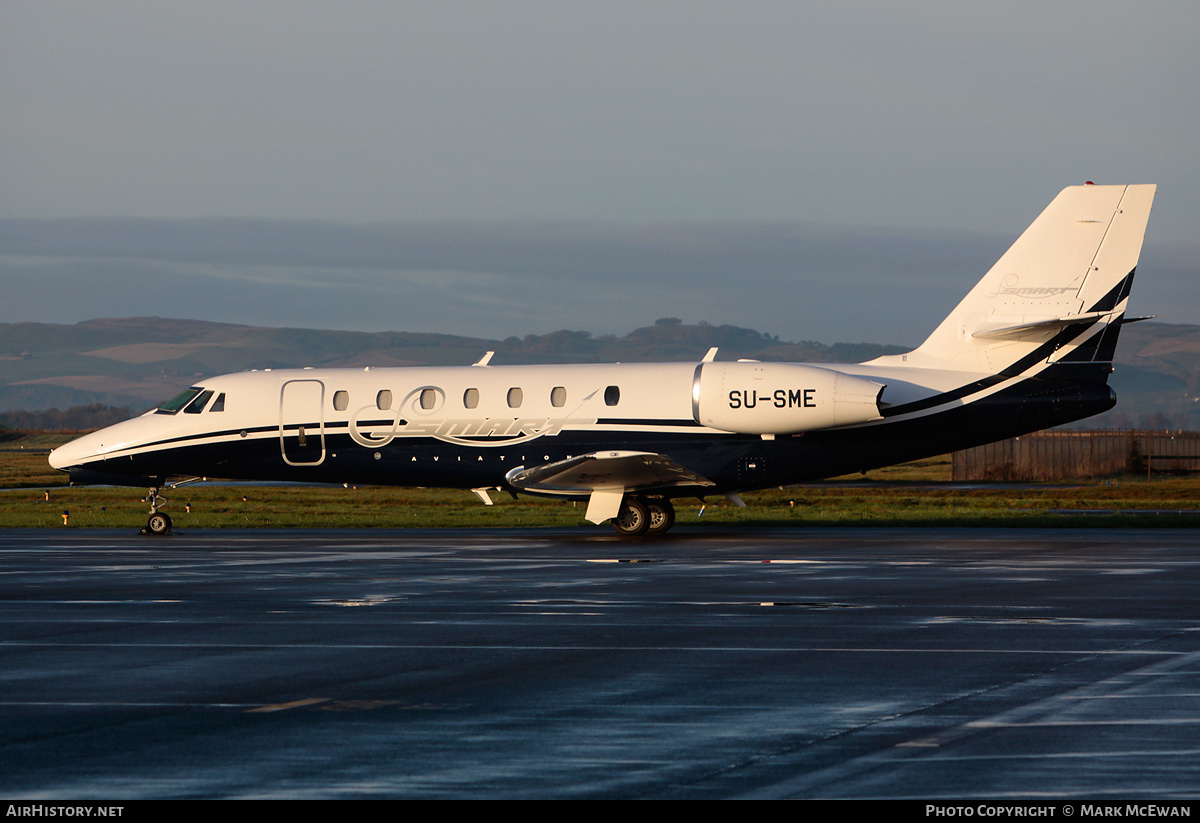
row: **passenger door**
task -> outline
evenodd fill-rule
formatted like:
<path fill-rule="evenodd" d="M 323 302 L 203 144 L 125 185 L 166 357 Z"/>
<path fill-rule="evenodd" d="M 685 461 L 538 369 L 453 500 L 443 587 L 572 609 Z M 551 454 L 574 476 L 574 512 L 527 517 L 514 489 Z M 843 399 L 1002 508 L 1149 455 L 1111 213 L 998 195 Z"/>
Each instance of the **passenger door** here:
<path fill-rule="evenodd" d="M 324 386 L 321 381 L 313 379 L 288 380 L 281 388 L 279 429 L 282 454 L 285 463 L 294 466 L 313 466 L 321 464 L 325 457 L 325 437 L 323 416 Z"/>

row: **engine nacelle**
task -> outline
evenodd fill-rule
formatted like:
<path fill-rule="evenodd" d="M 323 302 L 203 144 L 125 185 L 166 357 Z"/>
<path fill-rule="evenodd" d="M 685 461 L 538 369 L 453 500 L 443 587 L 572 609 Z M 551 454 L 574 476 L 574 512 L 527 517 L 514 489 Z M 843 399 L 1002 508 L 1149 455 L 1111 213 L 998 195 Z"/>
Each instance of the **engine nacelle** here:
<path fill-rule="evenodd" d="M 745 362 L 706 362 L 697 367 L 693 385 L 693 417 L 699 423 L 710 428 L 745 434 L 791 434 L 863 423 L 881 419 L 879 400 L 885 386 L 870 380 L 815 366 L 777 363 Z"/>

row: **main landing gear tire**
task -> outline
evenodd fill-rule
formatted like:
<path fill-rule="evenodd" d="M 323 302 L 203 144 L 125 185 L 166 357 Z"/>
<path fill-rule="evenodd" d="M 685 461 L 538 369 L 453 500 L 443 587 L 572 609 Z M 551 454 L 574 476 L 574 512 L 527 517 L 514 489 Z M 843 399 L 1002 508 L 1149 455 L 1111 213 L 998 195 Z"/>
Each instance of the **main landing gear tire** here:
<path fill-rule="evenodd" d="M 618 513 L 611 521 L 615 532 L 621 537 L 657 536 L 661 535 L 671 528 L 675 521 L 674 508 L 667 498 L 644 499 L 638 498 L 625 498 Z"/>
<path fill-rule="evenodd" d="M 152 513 L 149 518 L 146 525 L 146 533 L 158 536 L 170 534 L 172 526 L 172 521 L 169 515 L 162 513 Z"/>
<path fill-rule="evenodd" d="M 622 537 L 634 537 L 643 535 L 647 532 L 651 524 L 650 515 L 646 505 L 642 501 L 635 498 L 628 498 L 623 501 L 619 512 L 611 521 L 614 531 Z"/>
<path fill-rule="evenodd" d="M 667 498 L 655 499 L 646 501 L 650 521 L 646 534 L 653 536 L 664 534 L 672 527 L 675 521 L 675 512 L 673 506 Z"/>

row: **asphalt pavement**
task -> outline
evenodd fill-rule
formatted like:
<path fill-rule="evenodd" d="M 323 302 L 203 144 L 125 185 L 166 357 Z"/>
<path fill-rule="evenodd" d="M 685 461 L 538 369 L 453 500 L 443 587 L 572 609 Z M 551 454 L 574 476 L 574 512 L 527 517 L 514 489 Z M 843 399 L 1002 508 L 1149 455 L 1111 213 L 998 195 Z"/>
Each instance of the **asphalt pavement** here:
<path fill-rule="evenodd" d="M 1179 800 L 1200 794 L 1200 530 L 734 529 L 682 525 L 661 540 L 620 541 L 604 528 L 553 530 L 210 530 L 156 538 L 125 530 L 0 530 L 0 796 L 10 800 L 234 798 L 885 798 L 950 801 L 977 798 Z"/>

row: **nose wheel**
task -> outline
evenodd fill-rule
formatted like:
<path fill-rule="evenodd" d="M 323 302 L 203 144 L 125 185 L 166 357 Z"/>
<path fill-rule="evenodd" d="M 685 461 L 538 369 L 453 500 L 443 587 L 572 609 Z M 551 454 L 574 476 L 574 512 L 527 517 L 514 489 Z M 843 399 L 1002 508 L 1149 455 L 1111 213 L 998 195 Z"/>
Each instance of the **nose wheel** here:
<path fill-rule="evenodd" d="M 170 516 L 164 513 L 152 513 L 148 519 L 146 527 L 146 532 L 151 535 L 160 536 L 171 533 L 172 523 Z"/>
<path fill-rule="evenodd" d="M 167 503 L 166 499 L 159 496 L 157 488 L 151 488 L 147 499 L 150 501 L 151 511 L 145 527 L 142 533 L 157 536 L 169 535 L 172 530 L 172 520 L 169 515 L 158 511 L 159 506 Z"/>

